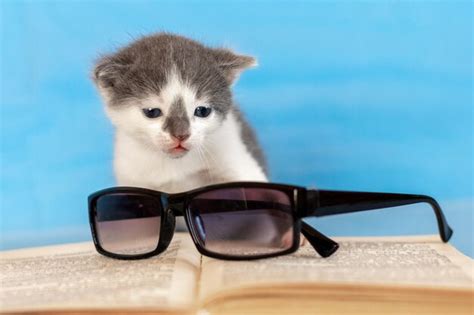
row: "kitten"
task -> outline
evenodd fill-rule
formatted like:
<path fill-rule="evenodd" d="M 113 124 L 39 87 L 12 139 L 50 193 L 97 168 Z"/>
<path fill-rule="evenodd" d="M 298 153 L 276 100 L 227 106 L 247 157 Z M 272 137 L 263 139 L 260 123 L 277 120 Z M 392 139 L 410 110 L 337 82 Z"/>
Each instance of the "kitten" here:
<path fill-rule="evenodd" d="M 119 185 L 143 187 L 171 193 L 184 191 L 211 184 L 232 181 L 267 181 L 268 174 L 264 156 L 253 131 L 233 100 L 231 87 L 243 70 L 256 65 L 256 60 L 252 57 L 237 54 L 227 49 L 210 48 L 190 39 L 166 33 L 159 33 L 154 35 L 141 38 L 113 54 L 105 56 L 98 61 L 93 72 L 93 79 L 105 103 L 105 111 L 116 129 L 114 163 L 115 176 Z"/>

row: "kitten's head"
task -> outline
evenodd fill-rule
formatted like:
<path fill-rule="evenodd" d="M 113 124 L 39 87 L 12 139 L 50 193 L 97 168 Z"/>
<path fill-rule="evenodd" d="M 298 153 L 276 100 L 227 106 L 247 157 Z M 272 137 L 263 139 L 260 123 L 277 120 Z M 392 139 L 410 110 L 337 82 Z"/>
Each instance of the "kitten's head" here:
<path fill-rule="evenodd" d="M 253 57 L 238 55 L 227 49 L 217 49 L 206 47 L 195 41 L 175 35 L 161 33 L 140 39 L 114 54 L 103 57 L 97 64 L 93 72 L 93 78 L 106 104 L 106 112 L 117 129 L 128 134 L 149 147 L 155 148 L 173 158 L 181 157 L 189 151 L 204 145 L 207 136 L 218 128 L 233 105 L 230 87 L 243 70 L 256 64 Z"/>

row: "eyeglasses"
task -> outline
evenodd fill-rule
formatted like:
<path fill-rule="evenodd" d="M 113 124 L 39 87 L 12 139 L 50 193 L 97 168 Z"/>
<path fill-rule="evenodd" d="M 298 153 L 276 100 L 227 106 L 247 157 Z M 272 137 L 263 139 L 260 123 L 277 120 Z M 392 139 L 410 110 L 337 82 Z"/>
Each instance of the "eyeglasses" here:
<path fill-rule="evenodd" d="M 124 259 L 139 259 L 159 254 L 166 250 L 172 239 L 175 227 L 175 217 L 184 216 L 189 231 L 198 251 L 203 255 L 215 258 L 233 260 L 245 260 L 272 257 L 292 253 L 299 248 L 301 233 L 322 257 L 330 257 L 340 246 L 301 219 L 309 217 L 316 217 L 401 206 L 418 203 L 428 203 L 435 212 L 441 239 L 445 242 L 449 240 L 453 232 L 449 226 L 438 203 L 429 196 L 405 194 L 339 191 L 323 190 L 312 190 L 296 186 L 270 183 L 250 182 L 235 182 L 204 187 L 182 193 L 170 194 L 142 188 L 126 187 L 110 188 L 91 194 L 88 199 L 90 224 L 94 243 L 98 252 L 109 257 Z"/>

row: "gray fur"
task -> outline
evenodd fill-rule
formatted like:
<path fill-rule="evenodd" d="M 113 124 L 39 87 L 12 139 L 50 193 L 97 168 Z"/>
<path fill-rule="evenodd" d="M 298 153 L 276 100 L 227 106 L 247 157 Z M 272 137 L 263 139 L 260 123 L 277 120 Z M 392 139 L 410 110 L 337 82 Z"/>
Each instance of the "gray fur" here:
<path fill-rule="evenodd" d="M 93 78 L 96 83 L 110 90 L 112 98 L 111 103 L 115 105 L 120 105 L 122 101 L 143 96 L 152 93 L 158 94 L 166 82 L 167 73 L 171 71 L 172 67 L 176 67 L 179 75 L 197 89 L 197 96 L 205 94 L 209 97 L 214 109 L 225 116 L 232 105 L 230 86 L 238 74 L 244 69 L 254 64 L 255 60 L 251 57 L 237 55 L 225 49 L 216 49 L 208 48 L 195 41 L 180 36 L 163 33 L 141 38 L 112 55 L 106 56 L 99 60 L 93 73 Z"/>
<path fill-rule="evenodd" d="M 189 135 L 190 122 L 185 109 L 182 98 L 177 98 L 173 104 L 172 104 L 170 112 L 163 126 L 163 130 L 167 130 L 170 134 L 178 138 L 185 135 Z"/>
<path fill-rule="evenodd" d="M 95 83 L 109 92 L 111 106 L 120 106 L 131 99 L 139 99 L 150 94 L 159 94 L 161 89 L 166 83 L 167 75 L 172 69 L 176 69 L 181 78 L 197 89 L 197 97 L 206 95 L 213 110 L 224 119 L 229 111 L 233 111 L 241 125 L 241 136 L 248 150 L 258 162 L 267 176 L 267 167 L 263 153 L 258 144 L 255 134 L 232 100 L 231 85 L 243 70 L 255 64 L 255 58 L 248 56 L 238 55 L 229 50 L 220 48 L 209 48 L 193 40 L 181 36 L 165 33 L 159 33 L 144 37 L 121 49 L 117 52 L 103 57 L 97 62 L 92 76 Z M 182 107 L 175 103 L 171 116 L 166 120 L 165 127 L 173 134 L 184 134 L 189 127 L 189 119 L 182 112 Z"/>

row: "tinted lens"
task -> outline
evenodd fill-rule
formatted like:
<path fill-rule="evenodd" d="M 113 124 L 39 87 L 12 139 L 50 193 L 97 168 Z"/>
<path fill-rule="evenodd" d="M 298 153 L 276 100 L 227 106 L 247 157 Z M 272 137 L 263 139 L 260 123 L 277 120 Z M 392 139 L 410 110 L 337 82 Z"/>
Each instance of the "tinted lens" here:
<path fill-rule="evenodd" d="M 98 241 L 105 251 L 116 254 L 131 255 L 137 255 L 151 252 L 157 248 L 159 239 L 161 219 L 161 208 L 159 200 L 147 195 L 131 193 L 112 193 L 114 194 L 105 195 L 98 198 L 95 205 L 96 212 L 95 219 L 95 223 Z"/>
<path fill-rule="evenodd" d="M 291 248 L 294 242 L 294 222 L 290 198 L 286 193 L 276 190 L 261 188 L 231 188 L 211 191 L 196 196 L 190 203 L 189 211 L 192 227 L 202 246 L 207 250 L 211 252 L 225 255 L 247 257 L 278 253 Z"/>

